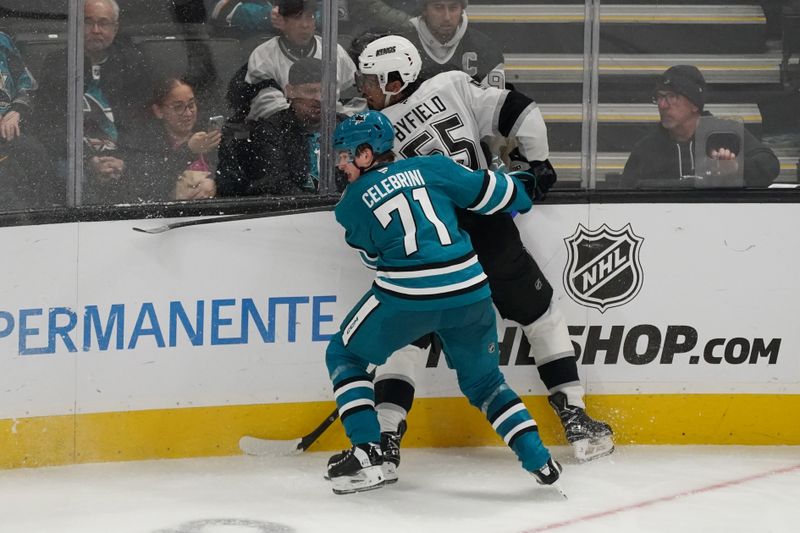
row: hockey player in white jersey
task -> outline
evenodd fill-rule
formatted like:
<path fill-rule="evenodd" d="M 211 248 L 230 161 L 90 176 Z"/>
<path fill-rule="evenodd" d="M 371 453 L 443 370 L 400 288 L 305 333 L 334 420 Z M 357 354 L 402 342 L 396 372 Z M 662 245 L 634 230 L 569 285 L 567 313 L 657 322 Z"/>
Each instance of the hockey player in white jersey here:
<path fill-rule="evenodd" d="M 444 154 L 472 169 L 489 168 L 478 140 L 488 136 L 516 137 L 523 162 L 537 178 L 536 197 L 541 199 L 557 179 L 550 162 L 546 127 L 538 106 L 528 97 L 518 92 L 482 86 L 461 71 L 444 72 L 426 80 L 418 79 L 421 63 L 419 53 L 410 41 L 398 36 L 385 36 L 368 43 L 358 57 L 357 84 L 371 109 L 381 110 L 393 123 L 395 130 L 394 152 L 406 159 L 415 155 Z M 558 415 L 578 460 L 586 461 L 611 453 L 614 448 L 611 426 L 588 416 L 585 411 L 584 390 L 578 375 L 576 359 L 563 315 L 552 302 L 552 288 L 535 262 L 522 244 L 518 230 L 509 214 L 501 213 L 486 217 L 476 217 L 464 212 L 459 217 L 459 225 L 469 233 L 474 247 L 489 279 L 493 301 L 502 317 L 518 322 L 530 343 L 540 377 L 549 391 L 549 402 Z M 386 460 L 399 464 L 399 443 L 405 428 L 405 420 L 414 396 L 414 368 L 422 359 L 420 348 L 410 346 L 397 351 L 377 373 L 375 386 L 384 452 Z"/>

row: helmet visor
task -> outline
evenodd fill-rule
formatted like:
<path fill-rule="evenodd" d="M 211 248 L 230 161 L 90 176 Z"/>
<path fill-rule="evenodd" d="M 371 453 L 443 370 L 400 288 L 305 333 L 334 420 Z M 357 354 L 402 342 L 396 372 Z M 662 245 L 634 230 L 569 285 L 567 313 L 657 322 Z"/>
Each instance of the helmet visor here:
<path fill-rule="evenodd" d="M 356 88 L 361 92 L 366 87 L 380 87 L 379 83 L 378 76 L 373 74 L 363 74 L 360 72 L 356 71 L 354 75 Z"/>

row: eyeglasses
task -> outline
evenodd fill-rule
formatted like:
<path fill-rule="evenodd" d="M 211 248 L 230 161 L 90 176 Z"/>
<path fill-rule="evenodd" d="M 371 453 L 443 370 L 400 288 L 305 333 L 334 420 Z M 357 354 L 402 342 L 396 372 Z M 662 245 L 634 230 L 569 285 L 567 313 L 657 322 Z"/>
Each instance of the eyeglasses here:
<path fill-rule="evenodd" d="M 678 100 L 679 94 L 672 92 L 666 92 L 662 93 L 660 92 L 653 95 L 651 99 L 651 103 L 658 105 L 660 102 L 665 101 L 670 105 L 675 104 Z"/>
<path fill-rule="evenodd" d="M 97 20 L 86 18 L 84 21 L 84 25 L 86 29 L 90 29 L 96 27 L 103 31 L 107 31 L 112 29 L 117 26 L 117 22 L 106 19 Z"/>
<path fill-rule="evenodd" d="M 187 110 L 194 111 L 196 110 L 196 100 L 191 100 L 186 103 L 180 102 L 172 104 L 166 106 L 169 110 L 176 114 L 184 114 Z"/>

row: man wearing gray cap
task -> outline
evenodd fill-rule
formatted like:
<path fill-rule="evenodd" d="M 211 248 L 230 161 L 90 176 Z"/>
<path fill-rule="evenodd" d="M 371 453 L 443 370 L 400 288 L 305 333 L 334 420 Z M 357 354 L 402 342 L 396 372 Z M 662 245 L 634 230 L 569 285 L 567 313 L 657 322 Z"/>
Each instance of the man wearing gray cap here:
<path fill-rule="evenodd" d="M 671 67 L 660 76 L 651 100 L 659 107 L 660 123 L 655 130 L 634 145 L 623 172 L 625 182 L 633 185 L 646 180 L 677 180 L 696 176 L 694 154 L 695 133 L 701 116 L 712 116 L 704 108 L 706 93 L 706 82 L 701 72 L 693 65 L 676 65 Z M 779 162 L 772 150 L 765 146 L 749 131 L 744 130 L 743 146 L 738 155 L 733 147 L 720 147 L 709 154 L 712 159 L 735 161 L 742 165 L 745 185 L 751 187 L 767 187 L 777 176 L 780 170 Z"/>

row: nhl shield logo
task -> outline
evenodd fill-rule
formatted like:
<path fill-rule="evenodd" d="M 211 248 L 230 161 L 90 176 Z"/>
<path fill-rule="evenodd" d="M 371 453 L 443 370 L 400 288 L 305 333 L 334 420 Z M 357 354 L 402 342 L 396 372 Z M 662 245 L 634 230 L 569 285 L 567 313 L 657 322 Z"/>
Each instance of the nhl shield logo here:
<path fill-rule="evenodd" d="M 639 257 L 639 252 L 644 238 L 634 235 L 630 223 L 620 230 L 613 230 L 604 224 L 596 230 L 590 230 L 579 224 L 574 234 L 564 240 L 568 251 L 568 258 L 564 273 L 564 285 L 569 295 L 579 304 L 598 309 L 601 313 L 610 308 L 622 305 L 630 301 L 638 294 L 643 282 L 643 274 Z"/>

